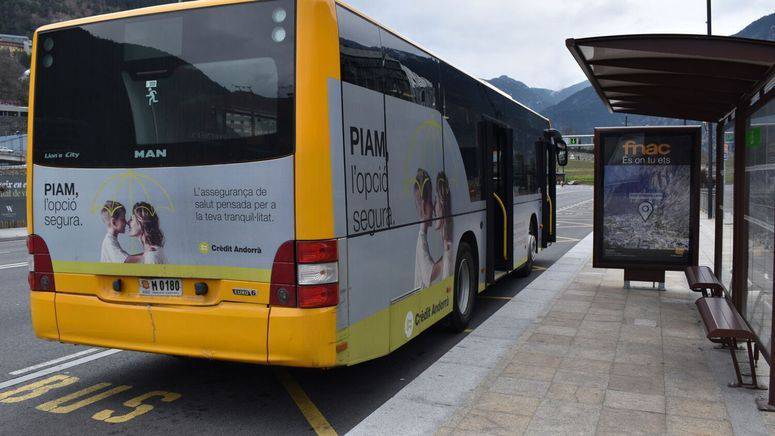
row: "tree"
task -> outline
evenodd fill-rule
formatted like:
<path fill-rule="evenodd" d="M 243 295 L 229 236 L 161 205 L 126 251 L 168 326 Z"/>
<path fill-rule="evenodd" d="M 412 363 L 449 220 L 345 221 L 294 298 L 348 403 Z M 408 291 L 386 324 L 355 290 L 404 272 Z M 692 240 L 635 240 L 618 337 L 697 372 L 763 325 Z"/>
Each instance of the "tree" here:
<path fill-rule="evenodd" d="M 28 91 L 26 85 L 27 82 L 22 80 L 26 69 L 18 60 L 16 55 L 7 49 L 0 49 L 0 101 L 6 101 L 15 104 L 26 106 Z"/>

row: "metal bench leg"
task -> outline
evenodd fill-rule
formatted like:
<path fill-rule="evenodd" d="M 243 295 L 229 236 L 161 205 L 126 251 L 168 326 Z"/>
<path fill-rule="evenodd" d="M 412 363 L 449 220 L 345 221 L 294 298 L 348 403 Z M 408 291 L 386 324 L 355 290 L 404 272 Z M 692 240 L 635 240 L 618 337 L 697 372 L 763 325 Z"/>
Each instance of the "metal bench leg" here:
<path fill-rule="evenodd" d="M 746 341 L 749 360 L 751 371 L 752 383 L 749 388 L 754 389 L 765 390 L 768 389 L 759 385 L 757 380 L 756 369 L 756 359 L 752 350 L 751 341 Z"/>
<path fill-rule="evenodd" d="M 732 382 L 727 385 L 733 387 L 739 387 L 743 386 L 743 382 L 735 350 L 737 349 L 736 341 L 733 339 L 728 341 L 728 344 L 734 367 L 737 380 L 737 383 Z"/>

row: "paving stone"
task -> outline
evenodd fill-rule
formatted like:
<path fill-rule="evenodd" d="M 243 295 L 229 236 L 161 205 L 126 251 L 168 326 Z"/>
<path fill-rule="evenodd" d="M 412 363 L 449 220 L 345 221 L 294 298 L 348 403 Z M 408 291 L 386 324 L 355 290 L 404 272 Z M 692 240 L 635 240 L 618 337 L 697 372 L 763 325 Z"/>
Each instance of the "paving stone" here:
<path fill-rule="evenodd" d="M 700 371 L 688 371 L 684 369 L 672 368 L 666 368 L 665 373 L 665 394 L 668 396 L 691 398 L 708 401 L 721 401 L 720 388 L 710 374 Z"/>
<path fill-rule="evenodd" d="M 527 429 L 526 434 L 590 434 L 594 433 L 599 417 L 600 408 L 597 406 L 572 402 L 547 399 L 541 403 L 536 412 Z"/>
<path fill-rule="evenodd" d="M 647 412 L 665 413 L 665 397 L 661 395 L 639 394 L 639 393 L 616 391 L 610 389 L 606 391 L 604 403 L 606 407 L 620 409 L 637 410 Z"/>
<path fill-rule="evenodd" d="M 664 395 L 664 381 L 662 373 L 656 376 L 618 375 L 612 374 L 609 379 L 608 389 L 618 391 L 642 394 L 659 395 Z"/>
<path fill-rule="evenodd" d="M 667 429 L 668 435 L 701 435 L 705 436 L 722 435 L 729 435 L 734 433 L 731 425 L 727 420 L 714 420 L 706 418 L 699 419 L 681 416 L 668 416 L 667 421 Z"/>
<path fill-rule="evenodd" d="M 620 363 L 614 362 L 612 369 L 612 375 L 616 375 L 632 377 L 651 377 L 658 378 L 661 385 L 664 385 L 664 366 L 661 364 L 643 365 L 630 363 Z"/>
<path fill-rule="evenodd" d="M 579 346 L 574 344 L 569 348 L 567 356 L 569 358 L 587 359 L 592 360 L 597 360 L 609 362 L 613 362 L 615 357 L 615 347 L 607 346 Z"/>
<path fill-rule="evenodd" d="M 639 318 L 633 321 L 633 325 L 637 326 L 656 327 L 657 327 L 659 321 L 651 319 Z"/>
<path fill-rule="evenodd" d="M 617 347 L 615 362 L 642 364 L 653 364 L 662 363 L 663 359 L 662 349 L 661 345 L 624 342 L 620 342 Z"/>
<path fill-rule="evenodd" d="M 572 337 L 576 335 L 577 328 L 571 327 L 565 327 L 548 325 L 542 324 L 536 329 L 536 333 L 543 334 L 555 335 L 564 336 L 568 336 Z"/>
<path fill-rule="evenodd" d="M 597 336 L 591 335 L 589 336 L 577 336 L 572 343 L 573 346 L 584 346 L 592 348 L 599 348 L 612 349 L 615 351 L 618 344 L 618 336 L 600 335 Z"/>
<path fill-rule="evenodd" d="M 514 363 L 516 363 L 533 366 L 550 367 L 555 368 L 559 367 L 562 361 L 562 357 L 543 353 L 520 350 L 516 353 L 514 355 L 511 360 Z"/>
<path fill-rule="evenodd" d="M 566 346 L 571 344 L 573 337 L 559 335 L 538 333 L 534 333 L 528 338 L 528 343 L 538 343 L 558 345 L 564 345 Z"/>
<path fill-rule="evenodd" d="M 546 317 L 541 321 L 541 325 L 555 326 L 560 327 L 570 327 L 575 329 L 581 324 L 582 320 L 568 319 L 559 318 L 551 317 Z"/>
<path fill-rule="evenodd" d="M 484 392 L 476 401 L 474 407 L 478 409 L 527 416 L 532 416 L 542 400 L 540 398 L 504 394 L 496 392 Z"/>
<path fill-rule="evenodd" d="M 644 343 L 662 345 L 662 336 L 661 329 L 657 327 L 630 325 L 623 325 L 620 330 L 620 340 L 625 342 Z"/>
<path fill-rule="evenodd" d="M 604 407 L 601 412 L 597 430 L 597 435 L 661 435 L 666 433 L 666 421 L 665 414 L 622 409 L 615 409 Z"/>
<path fill-rule="evenodd" d="M 591 303 L 587 302 L 564 301 L 560 300 L 552 307 L 552 311 L 560 311 L 565 312 L 586 314 L 590 307 Z"/>
<path fill-rule="evenodd" d="M 580 320 L 584 319 L 585 313 L 570 312 L 552 309 L 545 315 L 548 317 L 564 319 L 569 319 Z"/>
<path fill-rule="evenodd" d="M 559 383 L 573 384 L 578 385 L 592 387 L 606 388 L 609 380 L 609 374 L 603 374 L 585 373 L 572 371 L 558 370 L 555 375 L 554 382 Z"/>
<path fill-rule="evenodd" d="M 595 360 L 579 358 L 565 358 L 560 366 L 560 370 L 573 371 L 583 373 L 592 373 L 609 374 L 611 367 L 611 361 Z"/>
<path fill-rule="evenodd" d="M 726 419 L 728 415 L 724 403 L 699 400 L 700 399 L 667 396 L 666 411 L 668 415 L 672 415 L 712 419 Z"/>
<path fill-rule="evenodd" d="M 551 344 L 536 342 L 528 342 L 520 346 L 522 350 L 532 352 L 541 353 L 555 356 L 564 357 L 567 355 L 570 346 L 566 345 Z"/>
<path fill-rule="evenodd" d="M 489 391 L 510 395 L 518 395 L 538 398 L 542 398 L 546 393 L 551 382 L 516 378 L 500 376 L 495 379 Z"/>
<path fill-rule="evenodd" d="M 572 384 L 558 383 L 552 383 L 546 395 L 547 398 L 556 400 L 571 401 L 587 404 L 600 405 L 603 401 L 605 390 L 601 388 L 582 386 Z"/>
<path fill-rule="evenodd" d="M 533 380 L 548 381 L 552 380 L 556 371 L 555 367 L 525 365 L 517 361 L 513 361 L 503 369 L 503 375 L 516 378 L 521 378 Z"/>
<path fill-rule="evenodd" d="M 469 432 L 476 434 L 509 435 L 523 434 L 530 421 L 530 417 L 490 411 L 472 410 L 461 420 L 456 429 L 452 434 L 462 434 L 458 431 Z"/>
<path fill-rule="evenodd" d="M 593 321 L 608 322 L 621 322 L 624 318 L 624 311 L 604 311 L 608 313 L 598 313 L 594 310 L 590 310 L 586 315 L 585 320 Z"/>

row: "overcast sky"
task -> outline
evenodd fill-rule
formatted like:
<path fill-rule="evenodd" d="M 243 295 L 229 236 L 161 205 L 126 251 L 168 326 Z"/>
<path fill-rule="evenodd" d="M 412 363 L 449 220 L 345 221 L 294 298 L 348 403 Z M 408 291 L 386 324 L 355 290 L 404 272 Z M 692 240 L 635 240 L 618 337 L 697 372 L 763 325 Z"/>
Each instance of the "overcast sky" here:
<path fill-rule="evenodd" d="M 487 79 L 505 74 L 534 87 L 559 89 L 586 79 L 564 45 L 565 38 L 640 33 L 706 33 L 706 0 L 348 0 L 350 4 L 382 24 L 406 36 L 445 60 L 476 76 Z M 712 0 L 712 30 L 715 35 L 731 35 L 762 16 L 775 12 L 772 0 Z"/>

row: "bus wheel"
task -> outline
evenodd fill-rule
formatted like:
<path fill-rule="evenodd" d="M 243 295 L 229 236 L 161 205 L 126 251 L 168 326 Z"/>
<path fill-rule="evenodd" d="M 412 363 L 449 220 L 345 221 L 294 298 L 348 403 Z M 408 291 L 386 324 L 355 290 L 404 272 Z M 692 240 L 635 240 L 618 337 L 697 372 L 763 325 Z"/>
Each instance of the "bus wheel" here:
<path fill-rule="evenodd" d="M 519 277 L 525 277 L 529 276 L 532 271 L 533 267 L 535 254 L 537 245 L 537 240 L 535 235 L 531 232 L 528 236 L 528 246 L 527 261 L 521 268 L 516 271 L 515 275 Z"/>
<path fill-rule="evenodd" d="M 478 285 L 478 278 L 477 271 L 478 267 L 475 263 L 473 252 L 470 246 L 467 242 L 460 242 L 455 265 L 454 280 L 453 309 L 450 318 L 451 327 L 454 331 L 461 332 L 466 328 L 472 316 Z"/>

